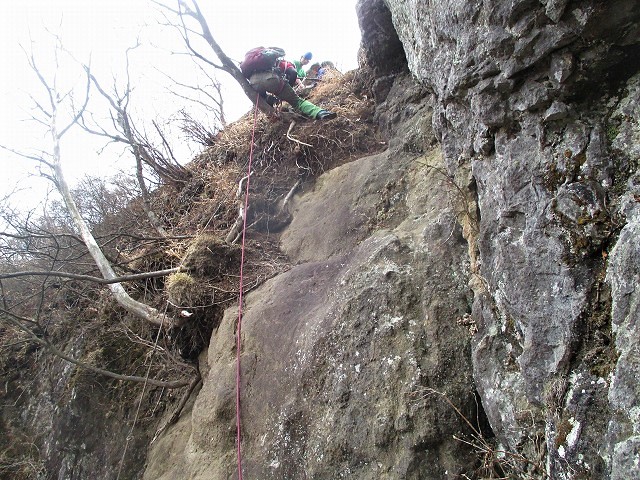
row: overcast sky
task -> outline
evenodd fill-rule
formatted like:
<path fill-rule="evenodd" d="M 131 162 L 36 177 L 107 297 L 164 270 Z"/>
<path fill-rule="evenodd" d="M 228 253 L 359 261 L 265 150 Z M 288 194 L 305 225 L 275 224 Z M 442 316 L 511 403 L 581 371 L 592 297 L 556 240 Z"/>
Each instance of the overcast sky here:
<path fill-rule="evenodd" d="M 50 80 L 56 72 L 61 85 L 77 87 L 83 81 L 80 71 L 64 62 L 57 70 L 54 66 L 54 33 L 61 38 L 63 46 L 80 61 L 91 64 L 92 72 L 108 87 L 115 79 L 123 79 L 124 51 L 139 39 L 142 45 L 131 56 L 132 101 L 138 114 L 149 119 L 166 118 L 183 106 L 168 94 L 166 74 L 186 83 L 196 76 L 187 57 L 175 53 L 184 49 L 174 32 L 158 25 L 158 9 L 151 0 L 24 0 L 20 2 L 5 2 L 0 20 L 0 58 L 4 73 L 0 77 L 0 91 L 4 97 L 0 111 L 0 144 L 23 151 L 37 145 L 46 146 L 43 129 L 26 120 L 31 118 L 33 103 L 29 96 L 41 97 L 44 92 L 33 71 L 29 68 L 24 50 L 32 52 L 43 74 Z M 331 0 L 293 2 L 289 0 L 200 0 L 199 4 L 205 14 L 215 38 L 229 56 L 239 62 L 247 50 L 259 45 L 283 47 L 291 60 L 299 58 L 305 51 L 312 51 L 315 61 L 332 60 L 343 72 L 358 67 L 356 59 L 360 36 L 355 9 L 356 0 Z M 67 175 L 73 179 L 88 173 L 106 175 L 129 165 L 131 160 L 120 156 L 121 149 L 109 149 L 98 155 L 97 151 L 102 143 L 77 132 L 66 137 L 62 145 L 62 159 Z M 233 120 L 249 110 L 251 104 L 228 75 L 219 72 L 218 77 L 225 86 L 227 115 Z M 0 165 L 5 183 L 12 185 L 35 171 L 33 166 L 0 150 Z M 191 157 L 191 151 L 178 149 L 183 157 Z"/>

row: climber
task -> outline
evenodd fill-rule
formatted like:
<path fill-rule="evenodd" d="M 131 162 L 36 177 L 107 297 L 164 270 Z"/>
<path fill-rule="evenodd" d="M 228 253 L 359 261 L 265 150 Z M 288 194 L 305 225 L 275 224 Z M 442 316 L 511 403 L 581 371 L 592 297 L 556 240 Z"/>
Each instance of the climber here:
<path fill-rule="evenodd" d="M 337 114 L 319 107 L 310 102 L 299 97 L 295 92 L 289 82 L 284 79 L 283 72 L 278 63 L 285 54 L 283 49 L 275 47 L 258 47 L 247 52 L 244 60 L 240 65 L 241 70 L 254 89 L 273 106 L 273 96 L 288 103 L 295 109 L 307 117 L 316 120 L 329 120 L 335 118 Z M 273 95 L 267 96 L 267 92 Z"/>
<path fill-rule="evenodd" d="M 306 73 L 306 78 L 313 80 L 317 80 L 318 78 L 318 74 L 321 67 L 321 64 L 316 62 L 310 66 Z"/>
<path fill-rule="evenodd" d="M 306 73 L 306 76 L 303 82 L 305 86 L 308 86 L 307 90 L 315 87 L 326 75 L 326 79 L 335 77 L 338 72 L 334 65 L 331 61 L 324 61 L 321 63 L 315 63 L 310 66 Z M 303 97 L 303 93 L 298 92 Z"/>
<path fill-rule="evenodd" d="M 307 74 L 304 69 L 303 67 L 309 63 L 309 62 L 312 58 L 312 54 L 311 52 L 307 52 L 302 56 L 301 55 L 300 60 L 296 61 L 293 62 L 296 68 L 298 76 L 298 78 L 303 79 Z"/>
<path fill-rule="evenodd" d="M 301 85 L 298 85 L 295 89 L 299 96 L 306 99 L 310 91 L 318 84 L 317 72 L 320 67 L 320 63 L 313 63 L 306 72 L 305 78 L 300 80 Z"/>
<path fill-rule="evenodd" d="M 320 65 L 320 67 L 317 73 L 317 77 L 320 81 L 327 73 L 332 72 L 339 73 L 333 63 L 334 62 L 328 61 L 323 61 Z"/>

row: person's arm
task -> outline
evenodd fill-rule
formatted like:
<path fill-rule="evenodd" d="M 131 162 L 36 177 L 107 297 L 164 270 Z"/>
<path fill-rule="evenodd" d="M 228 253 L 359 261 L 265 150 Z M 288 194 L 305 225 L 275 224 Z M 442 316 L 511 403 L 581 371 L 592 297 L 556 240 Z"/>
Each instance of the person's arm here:
<path fill-rule="evenodd" d="M 295 61 L 293 62 L 296 69 L 298 78 L 301 79 L 305 77 L 306 76 L 306 72 L 304 70 L 303 66 L 300 61 Z"/>
<path fill-rule="evenodd" d="M 285 70 L 284 75 L 288 82 L 292 87 L 296 87 L 298 84 L 299 80 L 297 77 L 297 72 L 293 66 L 288 66 L 290 67 Z"/>

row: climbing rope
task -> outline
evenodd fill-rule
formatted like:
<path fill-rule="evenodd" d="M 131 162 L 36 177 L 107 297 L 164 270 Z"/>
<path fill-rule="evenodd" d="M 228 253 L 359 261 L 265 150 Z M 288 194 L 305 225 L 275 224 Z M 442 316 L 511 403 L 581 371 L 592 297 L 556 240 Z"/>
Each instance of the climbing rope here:
<path fill-rule="evenodd" d="M 241 330 L 243 307 L 243 273 L 245 253 L 245 242 L 249 194 L 249 187 L 251 172 L 254 142 L 257 119 L 259 94 L 256 99 L 249 157 L 245 195 L 244 213 L 242 233 L 240 273 L 239 277 L 239 298 L 238 317 L 236 333 L 236 400 L 237 458 L 238 480 L 243 480 L 242 467 L 241 436 L 240 394 L 241 386 Z"/>

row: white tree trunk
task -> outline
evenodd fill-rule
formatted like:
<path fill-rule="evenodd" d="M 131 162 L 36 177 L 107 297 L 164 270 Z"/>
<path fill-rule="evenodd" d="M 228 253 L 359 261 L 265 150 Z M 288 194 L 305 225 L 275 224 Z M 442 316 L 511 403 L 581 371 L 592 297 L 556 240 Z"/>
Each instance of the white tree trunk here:
<path fill-rule="evenodd" d="M 76 204 L 72 197 L 61 166 L 60 141 L 56 125 L 56 113 L 55 109 L 51 121 L 51 132 L 54 145 L 53 167 L 55 182 L 76 227 L 79 231 L 88 250 L 105 279 L 113 279 L 118 277 L 92 234 L 85 221 L 81 216 Z M 108 284 L 111 291 L 118 304 L 131 313 L 155 325 L 167 327 L 172 326 L 172 321 L 156 309 L 145 304 L 137 301 L 128 295 L 121 283 Z"/>

